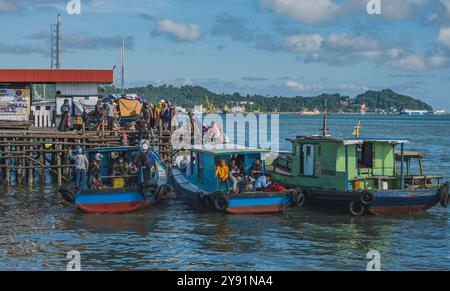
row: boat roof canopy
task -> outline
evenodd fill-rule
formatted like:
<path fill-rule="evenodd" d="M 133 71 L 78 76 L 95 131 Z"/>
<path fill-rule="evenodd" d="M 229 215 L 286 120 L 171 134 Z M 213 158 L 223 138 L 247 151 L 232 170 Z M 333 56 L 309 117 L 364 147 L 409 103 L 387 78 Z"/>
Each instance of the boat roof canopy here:
<path fill-rule="evenodd" d="M 207 144 L 209 145 L 195 146 L 193 147 L 192 151 L 205 153 L 213 155 L 234 154 L 246 154 L 265 153 L 269 153 L 270 151 L 271 150 L 256 148 L 248 147 L 240 145 L 234 144 Z"/>
<path fill-rule="evenodd" d="M 330 136 L 298 136 L 294 139 L 289 139 L 289 141 L 302 141 L 306 140 L 327 141 L 331 141 L 335 142 L 342 143 L 345 145 L 361 144 L 365 142 L 378 142 L 394 144 L 405 144 L 409 142 L 409 140 L 407 139 L 397 139 L 375 138 L 359 138 L 337 139 Z"/>

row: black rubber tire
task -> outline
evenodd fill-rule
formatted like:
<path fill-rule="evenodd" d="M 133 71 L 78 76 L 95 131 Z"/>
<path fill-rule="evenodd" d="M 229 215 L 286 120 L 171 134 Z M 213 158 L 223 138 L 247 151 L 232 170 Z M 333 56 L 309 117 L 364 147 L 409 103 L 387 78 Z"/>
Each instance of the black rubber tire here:
<path fill-rule="evenodd" d="M 448 182 L 441 186 L 440 190 L 439 188 L 440 199 L 440 203 L 442 207 L 447 208 L 448 208 L 450 201 L 449 203 L 450 198 L 449 189 L 449 184 Z"/>
<path fill-rule="evenodd" d="M 220 192 L 216 192 L 218 193 L 214 193 L 213 200 L 213 205 L 216 210 L 220 212 L 223 212 L 227 210 L 229 206 L 229 201 L 225 194 Z"/>
<path fill-rule="evenodd" d="M 152 182 L 148 182 L 146 183 L 140 183 L 138 186 L 139 189 L 144 199 L 150 199 L 153 197 L 157 196 L 157 191 L 159 190 L 157 184 L 156 184 Z M 150 193 L 152 194 L 147 194 Z"/>
<path fill-rule="evenodd" d="M 69 203 L 74 204 L 75 200 L 75 196 L 73 192 L 66 186 L 62 186 L 59 188 L 59 192 L 64 200 Z"/>
<path fill-rule="evenodd" d="M 370 204 L 374 199 L 374 195 L 372 193 L 368 192 L 363 192 L 361 196 L 361 202 L 366 205 Z"/>
<path fill-rule="evenodd" d="M 359 200 L 355 200 L 351 202 L 349 206 L 350 213 L 354 216 L 360 216 L 364 215 L 366 206 Z"/>
<path fill-rule="evenodd" d="M 293 195 L 293 199 L 294 205 L 298 208 L 302 208 L 305 204 L 307 199 L 305 194 L 300 188 L 296 188 Z"/>

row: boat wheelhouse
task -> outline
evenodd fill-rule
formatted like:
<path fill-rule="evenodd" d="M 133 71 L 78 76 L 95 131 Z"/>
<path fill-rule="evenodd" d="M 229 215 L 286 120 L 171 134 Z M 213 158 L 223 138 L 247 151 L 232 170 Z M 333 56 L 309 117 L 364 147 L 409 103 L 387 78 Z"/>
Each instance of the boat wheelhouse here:
<path fill-rule="evenodd" d="M 216 175 L 216 168 L 223 160 L 228 165 L 234 160 L 242 175 L 241 179 L 246 179 L 257 159 L 262 160 L 261 164 L 262 176 L 265 172 L 264 159 L 264 155 L 269 153 L 270 151 L 262 149 L 251 148 L 233 144 L 210 144 L 192 148 L 189 152 L 189 155 L 183 157 L 184 162 L 180 160 L 180 165 L 174 168 L 171 177 L 174 188 L 193 208 L 197 209 L 212 210 L 234 214 L 246 214 L 280 212 L 290 203 L 291 192 L 284 189 L 279 189 L 276 191 L 266 191 L 249 190 L 243 186 L 239 187 L 238 191 L 233 192 L 223 183 L 219 184 Z"/>
<path fill-rule="evenodd" d="M 364 139 L 360 138 L 342 139 L 336 139 L 329 136 L 300 136 L 290 140 L 292 144 L 292 152 L 281 156 L 275 160 L 269 170 L 274 180 L 286 186 L 298 188 L 294 201 L 300 208 L 306 202 L 316 205 L 325 206 L 343 207 L 350 210 L 353 215 L 361 215 L 368 212 L 375 214 L 402 213 L 411 213 L 426 210 L 441 202 L 442 206 L 447 207 L 449 202 L 448 183 L 442 184 L 443 177 L 439 175 L 424 175 L 422 165 L 423 154 L 415 153 L 405 153 L 404 146 L 409 140 L 399 139 Z M 419 167 L 419 173 L 412 172 Z M 399 153 L 395 150 L 400 146 Z"/>
<path fill-rule="evenodd" d="M 90 163 L 95 160 L 97 155 L 102 155 L 98 184 L 93 185 L 91 179 L 87 190 L 81 190 L 69 185 L 62 186 L 59 190 L 65 200 L 73 204 L 78 208 L 87 213 L 108 214 L 124 213 L 133 212 L 148 206 L 156 204 L 170 189 L 167 183 L 166 167 L 161 161 L 156 153 L 152 151 L 148 151 L 147 155 L 153 161 L 153 165 L 147 169 L 140 166 L 137 161 L 140 153 L 140 147 L 120 147 L 116 148 L 87 149 L 87 156 Z"/>

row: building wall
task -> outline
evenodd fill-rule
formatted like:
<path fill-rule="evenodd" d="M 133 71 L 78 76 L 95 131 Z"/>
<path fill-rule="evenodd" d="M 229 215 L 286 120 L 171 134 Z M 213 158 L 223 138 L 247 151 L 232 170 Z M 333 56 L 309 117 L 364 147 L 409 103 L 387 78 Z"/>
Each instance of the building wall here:
<path fill-rule="evenodd" d="M 60 84 L 56 84 L 56 91 L 60 91 L 62 96 L 89 96 L 96 95 L 98 94 L 97 85 L 98 84 L 86 83 L 58 83 Z"/>

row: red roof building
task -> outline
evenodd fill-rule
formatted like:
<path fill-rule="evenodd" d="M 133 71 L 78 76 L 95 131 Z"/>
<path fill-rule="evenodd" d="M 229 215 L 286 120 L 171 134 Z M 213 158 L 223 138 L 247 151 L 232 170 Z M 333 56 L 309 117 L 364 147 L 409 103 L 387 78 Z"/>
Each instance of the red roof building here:
<path fill-rule="evenodd" d="M 36 84 L 43 83 L 41 84 L 64 83 L 85 83 L 108 84 L 113 83 L 113 70 L 54 70 L 46 69 L 42 70 L 36 69 L 0 69 L 0 83 L 31 83 Z"/>

